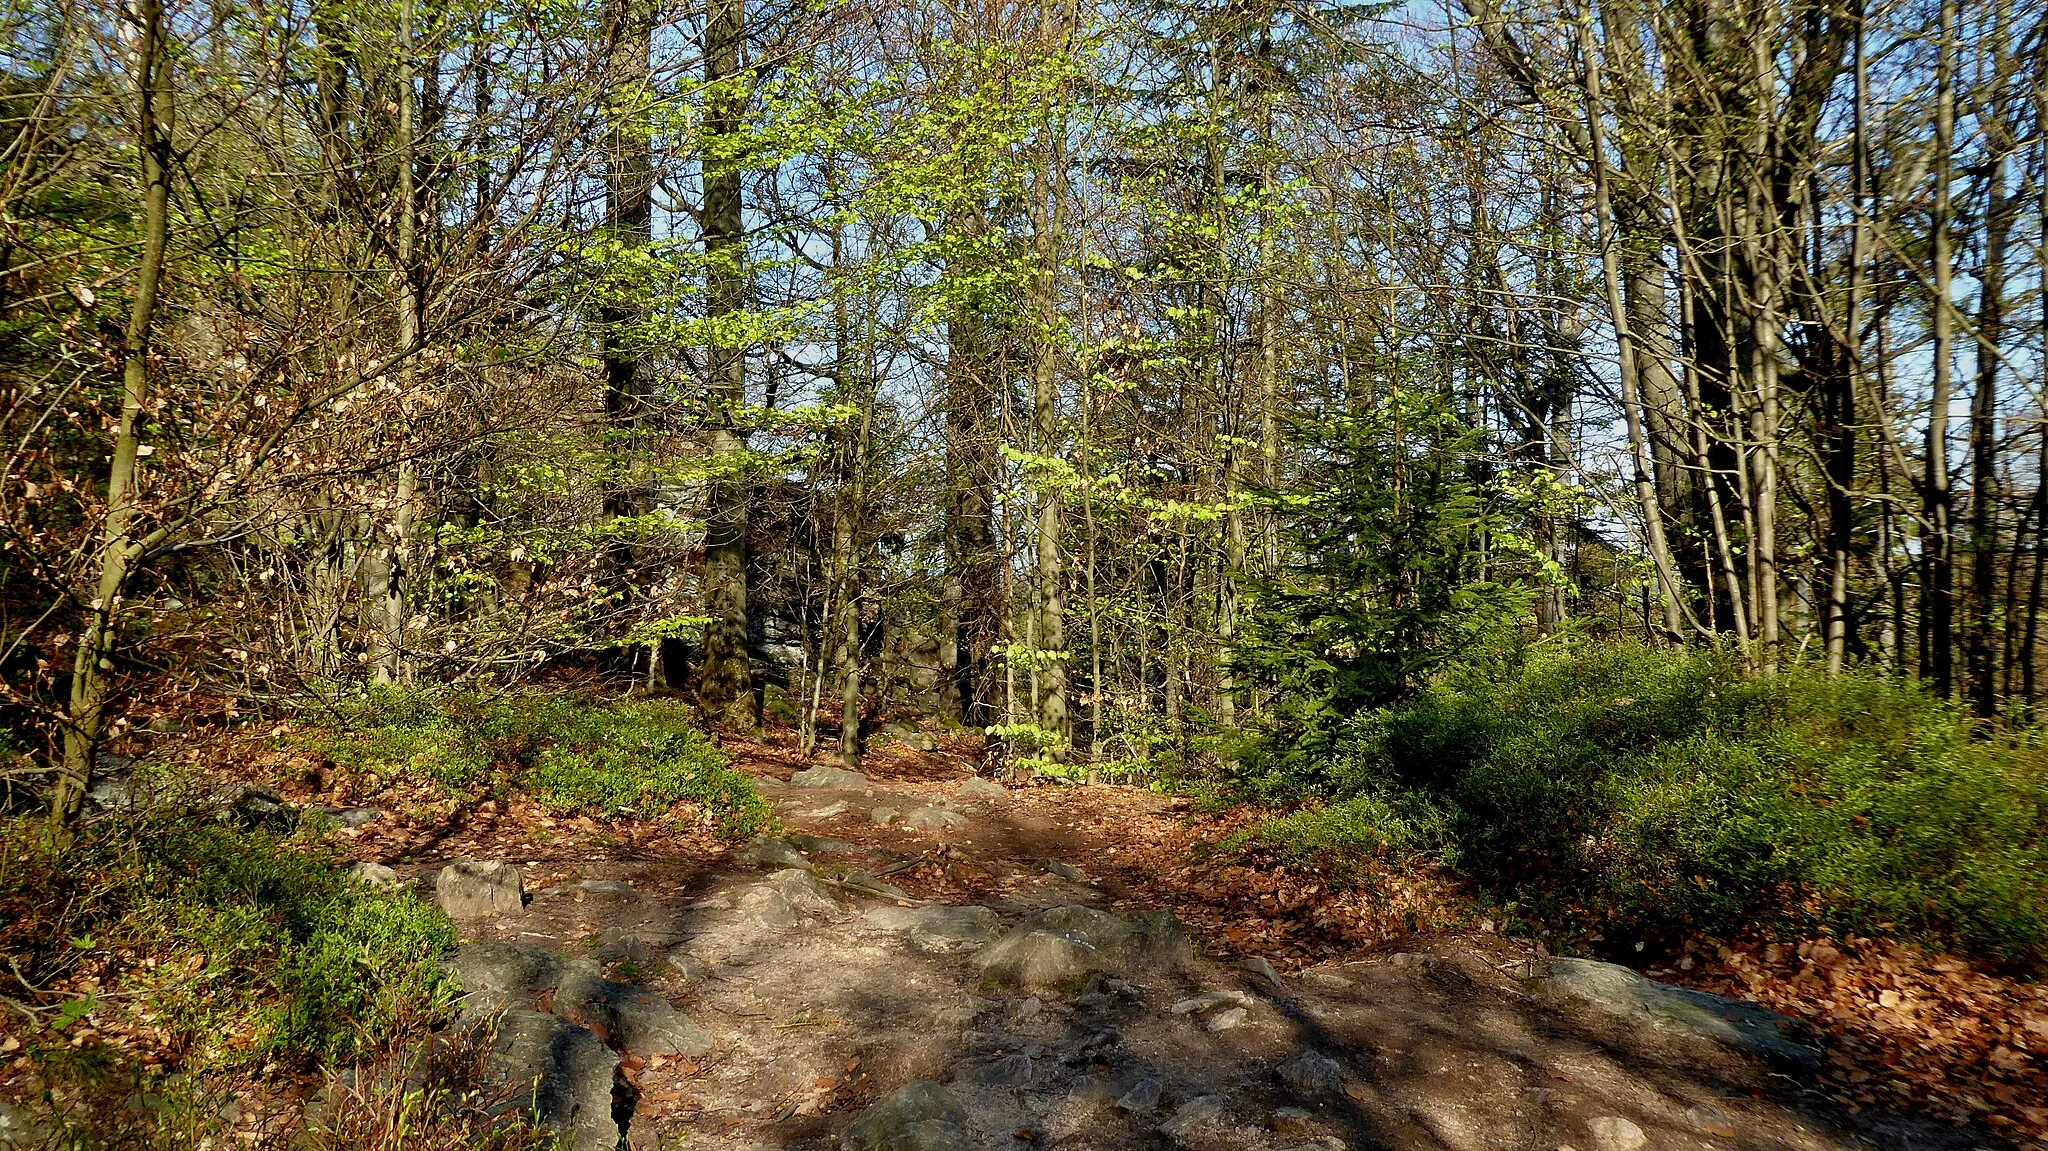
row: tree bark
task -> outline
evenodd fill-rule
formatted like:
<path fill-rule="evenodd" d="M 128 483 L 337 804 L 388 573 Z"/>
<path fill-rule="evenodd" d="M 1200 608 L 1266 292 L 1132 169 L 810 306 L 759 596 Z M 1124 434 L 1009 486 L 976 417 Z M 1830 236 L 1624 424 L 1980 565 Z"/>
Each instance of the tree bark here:
<path fill-rule="evenodd" d="M 119 641 L 123 596 L 144 547 L 136 535 L 141 513 L 137 493 L 142 413 L 150 398 L 151 333 L 168 246 L 169 190 L 173 157 L 174 105 L 162 0 L 138 0 L 132 65 L 136 103 L 136 133 L 140 165 L 142 237 L 136 269 L 136 288 L 122 342 L 122 407 L 113 442 L 107 482 L 107 506 L 98 553 L 98 577 L 83 620 L 74 659 L 61 760 L 51 800 L 50 821 L 61 838 L 81 812 L 95 754 L 103 738 L 113 659 Z"/>
<path fill-rule="evenodd" d="M 705 590 L 708 616 L 699 690 L 700 704 L 711 719 L 745 729 L 758 727 L 759 717 L 749 658 L 748 586 L 750 487 L 745 473 L 746 446 L 741 424 L 746 398 L 745 346 L 733 330 L 747 306 L 747 262 L 741 200 L 741 169 L 729 150 L 740 134 L 746 98 L 741 64 L 745 0 L 710 0 L 704 32 L 704 77 L 707 84 L 703 205 L 707 316 L 715 323 L 707 356 L 710 374 L 708 446 L 715 468 L 706 520 Z"/>

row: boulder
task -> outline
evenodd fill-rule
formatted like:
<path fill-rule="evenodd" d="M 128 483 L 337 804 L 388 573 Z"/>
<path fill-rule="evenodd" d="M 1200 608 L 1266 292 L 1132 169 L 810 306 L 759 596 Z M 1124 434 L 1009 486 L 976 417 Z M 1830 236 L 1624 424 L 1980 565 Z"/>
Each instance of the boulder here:
<path fill-rule="evenodd" d="M 763 836 L 754 839 L 734 853 L 735 862 L 751 867 L 777 870 L 795 868 L 808 870 L 812 865 L 792 843 L 784 839 Z"/>
<path fill-rule="evenodd" d="M 1580 1001 L 1599 1010 L 1668 1034 L 1687 1035 L 1712 1041 L 1781 1066 L 1808 1071 L 1821 1069 L 1822 1051 L 1790 1038 L 1799 1026 L 1796 1020 L 1756 1005 L 1703 992 L 1658 983 L 1618 965 L 1583 959 L 1553 959 L 1543 983 L 1547 993 Z"/>
<path fill-rule="evenodd" d="M 305 808 L 301 818 L 318 826 L 357 829 L 383 818 L 385 813 L 377 807 L 354 807 L 342 808 L 320 805 Z"/>
<path fill-rule="evenodd" d="M 524 1091 L 530 1084 L 529 1106 L 539 1123 L 560 1138 L 563 1151 L 616 1151 L 621 1135 L 612 1113 L 613 1091 L 619 1059 L 594 1033 L 554 1015 L 527 1011 L 509 1011 L 498 1020 L 488 1066 L 493 1078 Z"/>
<path fill-rule="evenodd" d="M 868 849 L 846 840 L 829 837 L 822 837 L 799 832 L 791 832 L 784 837 L 788 843 L 801 852 L 810 853 L 841 854 L 855 854 L 866 853 Z"/>
<path fill-rule="evenodd" d="M 233 820 L 245 827 L 264 829 L 287 834 L 294 829 L 299 817 L 291 805 L 285 802 L 277 791 L 266 786 L 250 784 L 241 788 L 229 807 L 229 813 Z"/>
<path fill-rule="evenodd" d="M 376 892 L 394 892 L 403 890 L 406 884 L 396 871 L 388 866 L 370 861 L 358 861 L 345 869 L 345 874 L 356 882 Z"/>
<path fill-rule="evenodd" d="M 1029 918 L 1006 936 L 983 948 L 974 961 L 986 976 L 1028 986 L 1058 986 L 1097 972 L 1128 972 L 1144 966 L 1179 963 L 1190 954 L 1189 940 L 1169 911 L 1142 913 L 1127 919 L 1091 908 L 1069 905 L 1048 909 Z"/>
<path fill-rule="evenodd" d="M 862 773 L 835 767 L 821 766 L 794 773 L 788 782 L 789 787 L 807 789 L 828 788 L 864 790 L 871 786 L 871 781 Z"/>
<path fill-rule="evenodd" d="M 926 1080 L 909 1084 L 870 1106 L 843 1131 L 840 1142 L 842 1151 L 979 1151 L 965 1129 L 967 1115 L 964 1109 L 943 1086 Z"/>
<path fill-rule="evenodd" d="M 510 863 L 465 860 L 453 863 L 441 869 L 435 879 L 436 901 L 454 919 L 517 912 L 523 907 L 523 886 L 520 870 Z"/>
<path fill-rule="evenodd" d="M 808 916 L 823 915 L 836 910 L 839 906 L 829 890 L 808 870 L 789 868 L 775 873 L 751 887 L 741 896 L 738 906 L 747 915 L 764 926 L 790 926 Z"/>

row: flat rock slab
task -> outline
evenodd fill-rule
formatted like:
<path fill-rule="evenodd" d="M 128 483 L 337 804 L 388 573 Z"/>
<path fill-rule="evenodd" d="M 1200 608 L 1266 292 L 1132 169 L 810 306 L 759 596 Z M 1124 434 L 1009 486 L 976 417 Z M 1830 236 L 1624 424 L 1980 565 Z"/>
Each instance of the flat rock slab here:
<path fill-rule="evenodd" d="M 912 1082 L 871 1105 L 843 1131 L 840 1144 L 843 1151 L 982 1151 L 966 1132 L 967 1112 L 946 1088 L 933 1081 Z"/>
<path fill-rule="evenodd" d="M 965 825 L 971 821 L 965 814 L 933 805 L 915 809 L 902 817 L 902 825 L 913 830 L 936 831 Z"/>
<path fill-rule="evenodd" d="M 984 946 L 1002 932 L 1001 918 L 991 909 L 980 905 L 960 907 L 928 905 L 921 907 L 882 907 L 872 909 L 862 917 L 866 923 L 879 929 L 901 933 L 913 949 L 927 953 L 943 953 L 973 950 Z"/>
<path fill-rule="evenodd" d="M 637 986 L 596 977 L 580 971 L 566 976 L 552 998 L 552 1012 L 597 1034 L 613 1048 L 633 1056 L 678 1055 L 694 1057 L 709 1053 L 715 1045 L 711 1035 L 654 993 Z"/>
<path fill-rule="evenodd" d="M 530 1107 L 540 1124 L 557 1135 L 565 1151 L 616 1151 L 621 1135 L 612 1111 L 612 1094 L 620 1058 L 592 1032 L 552 1014 L 511 1010 L 499 1018 L 487 1068 L 499 1082 L 521 1088 L 531 1084 Z"/>
<path fill-rule="evenodd" d="M 858 772 L 835 767 L 821 766 L 793 773 L 787 785 L 794 788 L 813 789 L 826 788 L 856 790 L 865 790 L 873 786 L 868 777 Z"/>
<path fill-rule="evenodd" d="M 1822 1051 L 1791 1039 L 1787 1029 L 1798 1025 L 1795 1020 L 1757 1005 L 1689 989 L 1659 983 L 1618 965 L 1588 959 L 1552 959 L 1543 982 L 1548 993 L 1577 1000 L 1610 1014 L 1646 1025 L 1661 1032 L 1697 1036 L 1764 1059 L 1775 1064 L 1811 1071 L 1823 1066 Z"/>
<path fill-rule="evenodd" d="M 533 1009 L 544 994 L 562 986 L 570 978 L 598 979 L 603 971 L 596 961 L 572 958 L 541 948 L 502 942 L 477 942 L 460 947 L 443 965 L 465 988 L 461 1004 L 464 1015 L 475 1016 L 503 1010 Z"/>

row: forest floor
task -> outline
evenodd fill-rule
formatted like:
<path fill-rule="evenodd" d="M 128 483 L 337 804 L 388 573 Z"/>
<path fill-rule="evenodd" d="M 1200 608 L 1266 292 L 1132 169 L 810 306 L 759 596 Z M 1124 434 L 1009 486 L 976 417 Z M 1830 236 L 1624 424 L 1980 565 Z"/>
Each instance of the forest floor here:
<path fill-rule="evenodd" d="M 1819 1024 L 1830 1058 L 1820 1075 L 1786 1074 L 1712 1042 L 1650 1029 L 1542 992 L 1547 953 L 1534 941 L 1505 939 L 1448 877 L 1392 868 L 1365 885 L 1333 891 L 1323 877 L 1207 849 L 1252 816 L 1197 813 L 1188 801 L 1119 786 L 990 788 L 972 782 L 977 749 L 956 738 L 923 752 L 884 742 L 841 786 L 789 787 L 791 774 L 811 767 L 786 740 L 724 743 L 777 806 L 784 832 L 765 855 L 657 824 L 557 818 L 517 799 L 448 811 L 425 806 L 336 835 L 350 858 L 384 862 L 414 880 L 455 859 L 504 860 L 521 866 L 529 899 L 521 912 L 461 921 L 462 939 L 612 960 L 608 975 L 653 989 L 710 1032 L 716 1047 L 702 1058 L 626 1057 L 630 1099 L 617 1113 L 635 1148 L 888 1148 L 972 1148 L 1362 1148 L 1674 1151 L 1691 1148 L 1971 1147 L 2039 1143 L 2048 1126 L 2034 1083 L 2048 1039 L 2048 1001 L 2039 990 L 1943 959 L 1860 940 L 1713 944 L 1656 976 L 1762 1002 Z M 975 967 L 973 947 L 1047 909 L 1070 904 L 1126 915 L 1168 908 L 1195 939 L 1195 953 L 1052 988 L 1010 985 Z M 865 1142 L 879 1120 L 847 1129 L 870 1106 L 916 1080 L 944 1084 L 940 1119 L 913 1142 Z M 928 831 L 877 819 L 925 811 Z"/>

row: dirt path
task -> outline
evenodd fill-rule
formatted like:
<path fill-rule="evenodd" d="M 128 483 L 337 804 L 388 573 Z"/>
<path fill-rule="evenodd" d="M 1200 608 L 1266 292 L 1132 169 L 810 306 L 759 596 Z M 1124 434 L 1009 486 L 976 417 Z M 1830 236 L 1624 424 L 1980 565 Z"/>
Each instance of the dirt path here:
<path fill-rule="evenodd" d="M 1405 950 L 1288 973 L 1218 955 L 1145 917 L 1144 882 L 1089 822 L 1104 812 L 1171 821 L 1160 797 L 1127 788 L 998 790 L 937 755 L 885 779 L 810 770 L 790 784 L 790 763 L 762 777 L 787 831 L 718 861 L 668 856 L 525 862 L 528 902 L 521 911 L 464 921 L 465 943 L 599 960 L 610 979 L 652 991 L 710 1033 L 708 1053 L 636 1052 L 615 1033 L 599 1036 L 624 1050 L 611 1115 L 636 1149 L 915 1151 L 1150 1148 L 1196 1151 L 1372 1148 L 1554 1151 L 1981 1146 L 1970 1134 L 1879 1113 L 1846 1116 L 1801 1088 L 1802 1073 L 1745 1048 L 1702 1037 L 1660 1007 L 1612 1002 L 1656 985 L 1619 984 L 1580 995 L 1547 960 L 1492 936 L 1436 937 Z M 553 986 L 529 988 L 546 1011 Z M 1607 979 L 1600 964 L 1577 973 Z"/>

